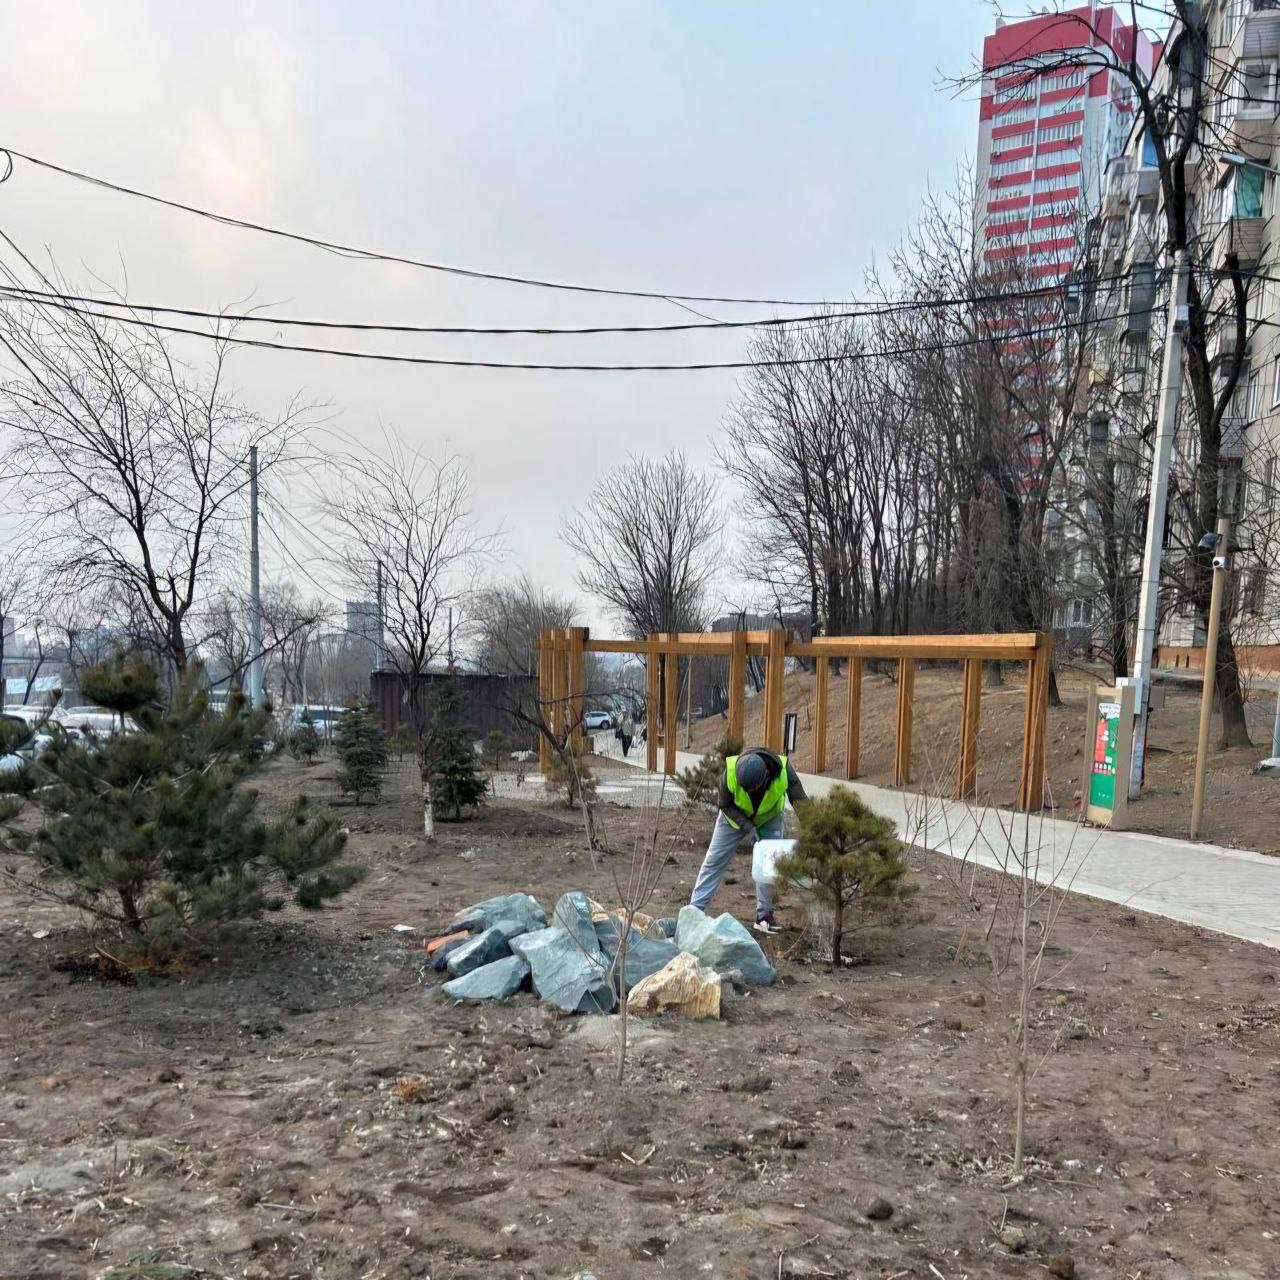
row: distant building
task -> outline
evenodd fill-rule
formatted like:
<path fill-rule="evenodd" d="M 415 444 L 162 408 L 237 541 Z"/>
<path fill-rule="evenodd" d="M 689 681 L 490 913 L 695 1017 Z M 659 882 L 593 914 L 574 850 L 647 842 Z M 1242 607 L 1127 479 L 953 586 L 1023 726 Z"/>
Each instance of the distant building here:
<path fill-rule="evenodd" d="M 977 171 L 979 205 L 976 220 L 983 240 L 982 257 L 991 270 L 1008 261 L 1025 267 L 1026 274 L 1056 281 L 1071 269 L 1081 246 L 1076 237 L 1100 203 L 1105 163 L 1123 148 L 1132 123 L 1133 107 L 1127 83 L 1115 72 L 1071 67 L 1029 77 L 1025 70 L 1008 72 L 1009 63 L 1042 55 L 1049 59 L 1080 46 L 1082 25 L 1054 12 L 1015 21 L 998 20 L 995 31 L 984 41 Z M 1142 31 L 1126 26 L 1114 9 L 1093 3 L 1068 12 L 1086 20 L 1099 33 L 1089 39 L 1124 50 L 1136 39 L 1138 63 L 1149 76 L 1154 60 L 1154 48 Z"/>
<path fill-rule="evenodd" d="M 345 628 L 347 640 L 351 650 L 367 660 L 371 671 L 379 666 L 382 652 L 383 636 L 379 603 L 375 601 L 347 601 L 345 605 Z"/>

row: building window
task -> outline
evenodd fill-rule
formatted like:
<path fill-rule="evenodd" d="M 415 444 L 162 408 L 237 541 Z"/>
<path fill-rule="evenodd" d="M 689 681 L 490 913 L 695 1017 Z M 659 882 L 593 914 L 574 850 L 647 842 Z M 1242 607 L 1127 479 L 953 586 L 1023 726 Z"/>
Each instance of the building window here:
<path fill-rule="evenodd" d="M 990 172 L 992 176 L 1001 176 L 1030 169 L 1031 163 L 1029 156 L 1010 161 L 1000 161 L 991 165 Z"/>
<path fill-rule="evenodd" d="M 1277 458 L 1273 455 L 1268 457 L 1265 464 L 1262 483 L 1263 487 L 1262 502 L 1268 513 L 1274 511 L 1276 503 L 1276 492 Z"/>
<path fill-rule="evenodd" d="M 1248 379 L 1245 400 L 1245 419 L 1249 422 L 1255 421 L 1259 416 L 1261 405 L 1261 389 L 1259 373 L 1256 369 L 1250 372 Z"/>
<path fill-rule="evenodd" d="M 1280 355 L 1273 360 L 1273 378 L 1272 401 L 1272 408 L 1280 404 Z"/>
<path fill-rule="evenodd" d="M 1084 626 L 1092 624 L 1092 601 L 1077 599 L 1071 602 L 1071 626 Z"/>
<path fill-rule="evenodd" d="M 1046 178 L 1036 178 L 1034 191 L 1041 193 L 1064 190 L 1073 186 L 1078 182 L 1078 175 L 1068 174 L 1064 174 Z"/>
<path fill-rule="evenodd" d="M 1026 100 L 1034 97 L 1034 82 L 1032 78 L 1028 78 L 1002 87 L 997 87 L 994 92 L 994 101 L 998 103 L 1019 100 Z"/>

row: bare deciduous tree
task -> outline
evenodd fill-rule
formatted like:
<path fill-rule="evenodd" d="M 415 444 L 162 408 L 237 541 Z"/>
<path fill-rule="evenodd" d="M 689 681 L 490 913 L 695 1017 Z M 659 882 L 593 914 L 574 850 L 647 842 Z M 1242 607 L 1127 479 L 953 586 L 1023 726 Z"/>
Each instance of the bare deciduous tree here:
<path fill-rule="evenodd" d="M 608 474 L 594 489 L 583 510 L 564 523 L 563 538 L 580 559 L 578 581 L 583 590 L 605 602 L 633 638 L 656 632 L 700 629 L 705 621 L 708 589 L 716 573 L 720 520 L 715 479 L 694 469 L 682 453 L 674 452 L 657 459 L 634 457 Z"/>
<path fill-rule="evenodd" d="M 250 446 L 258 447 L 260 471 L 275 467 L 303 423 L 300 405 L 292 403 L 278 420 L 267 420 L 236 403 L 225 382 L 227 346 L 215 343 L 210 364 L 199 373 L 184 367 L 159 332 L 48 305 L 25 303 L 8 305 L 0 317 L 0 344 L 14 373 L 0 385 L 0 420 L 9 436 L 5 463 L 19 490 L 41 554 L 69 591 L 78 593 L 116 587 L 145 620 L 174 670 L 185 670 L 192 652 L 191 616 L 209 587 L 218 560 L 241 541 Z M 40 286 L 62 293 L 77 292 L 61 280 L 39 273 Z"/>
<path fill-rule="evenodd" d="M 423 744 L 431 722 L 428 700 L 429 667 L 448 643 L 443 622 L 449 606 L 459 604 L 468 594 L 479 561 L 496 547 L 496 535 L 477 532 L 470 507 L 471 486 L 463 460 L 451 454 L 438 462 L 389 439 L 386 457 L 350 457 L 342 460 L 341 496 L 330 505 L 339 540 L 337 565 L 352 589 L 364 594 L 381 571 L 385 662 L 398 679 L 416 738 Z M 430 827 L 430 797 L 426 759 L 422 762 L 424 826 Z"/>

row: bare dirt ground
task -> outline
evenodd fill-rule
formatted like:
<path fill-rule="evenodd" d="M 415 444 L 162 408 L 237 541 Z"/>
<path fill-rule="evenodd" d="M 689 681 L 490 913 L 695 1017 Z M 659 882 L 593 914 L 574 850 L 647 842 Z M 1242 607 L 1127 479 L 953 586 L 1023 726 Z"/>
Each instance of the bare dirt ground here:
<path fill-rule="evenodd" d="M 1269 750 L 1275 703 L 1275 690 L 1257 688 L 1247 706 L 1254 747 L 1210 752 L 1203 838 L 1221 845 L 1280 855 L 1280 778 L 1255 776 L 1249 771 Z M 1166 707 L 1152 713 L 1147 785 L 1143 797 L 1131 806 L 1126 822 L 1131 829 L 1182 838 L 1188 837 L 1200 699 L 1199 686 L 1168 686 Z M 962 694 L 960 668 L 957 664 L 918 669 L 913 735 L 913 789 L 954 793 Z M 979 743 L 978 799 L 1004 806 L 1015 805 L 1021 757 L 1026 671 L 1010 665 L 1001 686 L 983 689 Z M 1047 798 L 1064 811 L 1071 810 L 1082 788 L 1088 688 L 1107 678 L 1104 672 L 1068 667 L 1057 672 L 1064 706 L 1051 708 L 1046 752 Z M 896 715 L 896 681 L 867 669 L 863 689 L 860 780 L 886 787 L 891 783 Z M 799 671 L 787 677 L 784 689 L 785 709 L 798 713 L 797 768 L 811 772 L 813 759 L 814 677 Z M 843 672 L 829 679 L 828 773 L 843 777 L 846 683 Z M 725 721 L 717 716 L 693 723 L 692 750 L 707 750 L 725 731 Z M 748 742 L 762 741 L 762 698 L 749 698 L 745 709 Z M 1216 719 L 1210 746 L 1216 747 Z"/>
<path fill-rule="evenodd" d="M 57 956 L 86 948 L 78 921 L 64 910 L 0 896 L 0 1275 L 11 1280 L 321 1277 L 566 1278 L 825 1276 L 917 1280 L 1066 1275 L 1152 1280 L 1260 1280 L 1280 1274 L 1280 1150 L 1275 1141 L 1280 1019 L 1275 953 L 1082 898 L 1068 902 L 1051 937 L 1052 977 L 1034 1009 L 1034 1039 L 1045 1059 L 1032 1084 L 1028 1177 L 1010 1182 L 1010 1009 L 970 950 L 954 958 L 964 924 L 934 860 L 917 859 L 918 900 L 898 933 L 855 937 L 862 963 L 832 972 L 794 931 L 768 941 L 781 973 L 777 986 L 734 998 L 722 1023 L 637 1020 L 625 1086 L 613 1084 L 616 1021 L 556 1017 L 526 993 L 499 1007 L 453 1007 L 438 995 L 439 975 L 422 972 L 421 938 L 391 931 L 401 921 L 429 932 L 467 903 L 499 891 L 527 889 L 547 903 L 574 887 L 607 901 L 634 838 L 652 818 L 634 809 L 602 813 L 614 852 L 592 863 L 572 814 L 508 800 L 424 847 L 405 776 L 379 806 L 351 812 L 354 844 L 373 872 L 338 908 L 308 918 L 292 912 L 223 934 L 188 975 L 113 983 L 53 970 Z M 688 894 L 710 821 L 669 816 L 676 838 L 657 906 L 673 912 Z M 331 766 L 277 762 L 266 773 L 266 793 L 326 792 Z M 14 1170 L 82 1159 L 91 1169 L 64 1192 L 15 1189 Z M 716 905 L 749 919 L 750 873 L 745 862 Z"/>

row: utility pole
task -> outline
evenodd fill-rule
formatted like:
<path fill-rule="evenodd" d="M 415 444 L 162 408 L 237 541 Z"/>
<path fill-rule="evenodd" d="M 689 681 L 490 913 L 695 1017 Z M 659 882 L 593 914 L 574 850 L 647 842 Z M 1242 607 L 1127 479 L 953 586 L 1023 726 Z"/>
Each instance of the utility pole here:
<path fill-rule="evenodd" d="M 1202 818 L 1208 745 L 1215 687 L 1216 657 L 1225 582 L 1230 569 L 1229 546 L 1231 523 L 1230 518 L 1222 517 L 1217 522 L 1213 561 L 1213 572 L 1209 618 L 1205 650 L 1198 742 L 1194 777 L 1193 800 L 1190 835 L 1193 840 L 1199 837 Z"/>
<path fill-rule="evenodd" d="M 1188 265 L 1185 250 L 1175 252 L 1169 298 L 1166 339 L 1163 357 L 1161 397 L 1152 464 L 1133 674 L 1136 710 L 1129 796 L 1136 799 L 1143 784 L 1147 729 L 1154 655 L 1159 619 L 1159 587 L 1168 499 L 1168 488 L 1183 373 L 1182 336 L 1188 321 Z"/>
<path fill-rule="evenodd" d="M 250 445 L 250 572 L 248 692 L 250 705 L 255 709 L 263 705 L 262 626 L 260 583 L 259 533 L 258 452 L 256 445 Z"/>
<path fill-rule="evenodd" d="M 447 657 L 447 670 L 452 673 L 454 666 L 454 659 L 453 640 L 454 632 L 453 609 L 451 605 L 448 609 Z"/>

